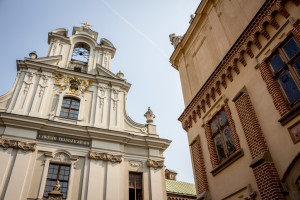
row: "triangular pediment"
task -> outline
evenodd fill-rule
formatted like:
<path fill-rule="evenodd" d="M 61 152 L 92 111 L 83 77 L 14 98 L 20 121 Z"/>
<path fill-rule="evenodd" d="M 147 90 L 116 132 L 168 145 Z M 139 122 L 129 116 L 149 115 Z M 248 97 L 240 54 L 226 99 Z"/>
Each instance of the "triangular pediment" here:
<path fill-rule="evenodd" d="M 101 76 L 104 76 L 110 78 L 119 79 L 117 80 L 122 80 L 122 79 L 113 73 L 102 66 L 101 65 L 97 65 L 97 74 Z"/>
<path fill-rule="evenodd" d="M 57 56 L 44 57 L 32 59 L 30 58 L 25 58 L 25 60 L 29 60 L 29 61 L 41 63 L 45 64 L 54 65 L 59 65 L 57 64 L 61 61 L 62 57 L 61 55 Z"/>

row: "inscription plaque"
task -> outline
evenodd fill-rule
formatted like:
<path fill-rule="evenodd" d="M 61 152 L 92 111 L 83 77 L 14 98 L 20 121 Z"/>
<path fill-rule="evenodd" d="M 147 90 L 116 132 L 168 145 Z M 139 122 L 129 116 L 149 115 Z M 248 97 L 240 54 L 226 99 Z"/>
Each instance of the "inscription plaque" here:
<path fill-rule="evenodd" d="M 39 140 L 50 141 L 52 142 L 63 143 L 75 145 L 82 146 L 90 147 L 90 140 L 87 140 L 76 138 L 62 136 L 49 134 L 43 133 L 38 133 L 37 138 Z"/>

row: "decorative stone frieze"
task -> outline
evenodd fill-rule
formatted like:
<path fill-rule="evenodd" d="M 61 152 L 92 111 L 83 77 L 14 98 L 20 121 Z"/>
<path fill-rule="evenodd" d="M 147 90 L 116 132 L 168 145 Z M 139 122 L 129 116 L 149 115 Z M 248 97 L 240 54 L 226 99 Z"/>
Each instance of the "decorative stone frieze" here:
<path fill-rule="evenodd" d="M 164 160 L 160 159 L 153 159 L 149 158 L 147 161 L 147 166 L 150 167 L 154 167 L 152 168 L 156 169 L 164 167 Z"/>
<path fill-rule="evenodd" d="M 89 158 L 91 159 L 98 160 L 109 161 L 113 163 L 121 163 L 122 161 L 123 156 L 121 155 L 112 154 L 106 153 L 101 153 L 90 151 L 88 155 Z"/>
<path fill-rule="evenodd" d="M 142 167 L 143 166 L 143 162 L 142 161 L 138 161 L 130 160 L 129 163 L 130 166 L 136 168 Z"/>
<path fill-rule="evenodd" d="M 36 148 L 37 143 L 31 143 L 19 141 L 6 139 L 2 138 L 0 138 L 0 145 L 2 148 L 6 150 L 6 149 L 11 148 L 16 149 L 20 149 L 24 151 L 25 152 L 30 151 L 34 152 Z"/>
<path fill-rule="evenodd" d="M 222 92 L 221 88 L 226 89 L 228 85 L 226 80 L 233 81 L 233 71 L 236 75 L 240 75 L 240 70 L 237 63 L 240 63 L 243 67 L 247 66 L 245 55 L 249 55 L 250 59 L 254 58 L 253 52 L 251 48 L 255 48 L 262 49 L 262 44 L 259 40 L 259 36 L 261 35 L 268 40 L 270 40 L 271 36 L 266 29 L 266 25 L 269 24 L 273 26 L 277 31 L 280 26 L 276 21 L 276 15 L 279 14 L 288 19 L 289 15 L 288 11 L 283 6 L 289 1 L 281 0 L 271 0 L 265 2 L 264 9 L 260 10 L 245 30 L 240 36 L 232 47 L 221 61 L 212 75 L 198 92 L 187 107 L 179 118 L 182 123 L 182 127 L 187 131 L 192 125 L 187 126 L 190 116 L 192 116 L 194 111 L 199 112 L 196 107 L 200 106 L 202 111 L 199 111 L 205 113 L 207 109 L 204 108 L 210 107 L 211 101 L 207 97 L 214 99 L 214 96 L 210 95 L 211 91 L 216 91 L 220 96 Z M 171 59 L 172 64 L 175 65 L 175 61 L 174 59 L 180 50 L 175 47 L 175 51 L 172 56 Z M 291 1 L 298 6 L 300 1 Z M 170 35 L 170 39 L 175 37 L 175 34 Z M 197 114 L 201 117 L 201 113 Z"/>

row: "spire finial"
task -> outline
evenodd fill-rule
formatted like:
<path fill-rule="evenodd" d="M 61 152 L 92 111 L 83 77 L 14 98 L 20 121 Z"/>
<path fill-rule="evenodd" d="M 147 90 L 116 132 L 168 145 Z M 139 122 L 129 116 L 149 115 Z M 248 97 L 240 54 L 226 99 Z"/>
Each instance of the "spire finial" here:
<path fill-rule="evenodd" d="M 148 111 L 143 115 L 145 116 L 147 120 L 146 119 L 147 124 L 152 124 L 153 122 L 153 118 L 154 120 L 155 116 L 150 108 L 151 107 L 148 107 Z"/>
<path fill-rule="evenodd" d="M 92 25 L 88 24 L 88 21 L 84 22 L 86 23 L 80 23 L 84 25 L 84 27 L 88 27 L 86 28 L 90 27 L 94 27 Z"/>

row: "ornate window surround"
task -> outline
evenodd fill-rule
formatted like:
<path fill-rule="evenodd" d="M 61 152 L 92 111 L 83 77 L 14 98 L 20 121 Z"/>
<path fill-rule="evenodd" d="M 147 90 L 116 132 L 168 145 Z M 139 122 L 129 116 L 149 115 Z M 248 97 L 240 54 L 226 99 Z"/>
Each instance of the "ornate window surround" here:
<path fill-rule="evenodd" d="M 71 198 L 72 190 L 72 186 L 74 175 L 74 169 L 76 169 L 76 163 L 78 160 L 78 156 L 74 156 L 67 151 L 63 150 L 57 150 L 59 151 L 51 152 L 45 152 L 44 155 L 45 156 L 44 163 L 43 162 L 44 167 L 42 176 L 41 183 L 39 189 L 38 195 L 38 199 L 43 199 L 44 190 L 45 190 L 46 181 L 50 163 L 55 163 L 59 164 L 70 165 L 70 170 L 69 183 L 67 193 L 68 194 L 66 200 L 70 200 Z"/>
<path fill-rule="evenodd" d="M 241 148 L 239 138 L 237 133 L 236 130 L 235 124 L 232 118 L 230 109 L 228 103 L 228 98 L 224 96 L 226 95 L 221 95 L 205 114 L 202 118 L 202 126 L 203 126 L 205 130 L 205 134 L 207 142 L 208 151 L 209 151 L 212 168 L 211 174 L 214 176 L 229 166 L 233 163 L 238 159 L 244 155 L 243 149 Z M 214 141 L 212 139 L 212 133 L 210 125 L 210 122 L 217 113 L 223 109 L 224 109 L 230 130 L 231 136 L 234 143 L 235 148 L 236 148 L 235 152 L 234 152 L 225 159 L 220 162 L 218 159 L 218 155 L 217 155 Z"/>
<path fill-rule="evenodd" d="M 55 121 L 80 121 L 84 120 L 83 114 L 84 112 L 85 103 L 85 99 L 83 95 L 76 96 L 76 95 L 71 94 L 67 94 L 66 91 L 62 91 L 59 95 L 59 100 L 58 100 L 56 112 L 54 118 Z M 79 100 L 80 102 L 79 111 L 77 120 L 73 119 L 66 118 L 60 117 L 60 115 L 63 99 L 67 97 L 74 98 Z"/>

